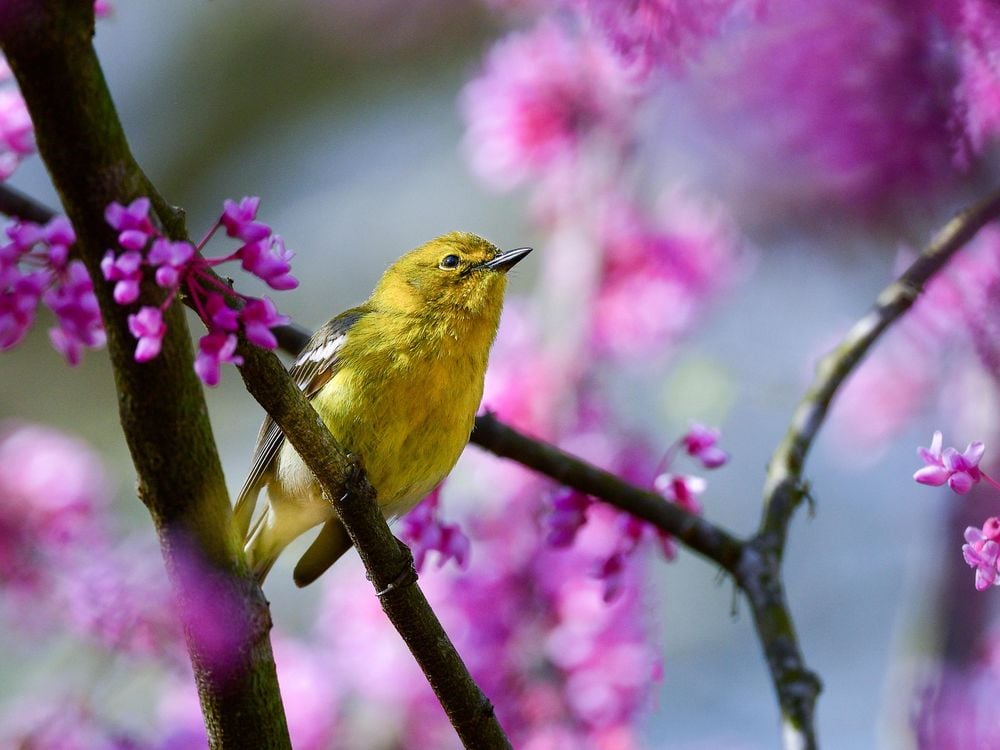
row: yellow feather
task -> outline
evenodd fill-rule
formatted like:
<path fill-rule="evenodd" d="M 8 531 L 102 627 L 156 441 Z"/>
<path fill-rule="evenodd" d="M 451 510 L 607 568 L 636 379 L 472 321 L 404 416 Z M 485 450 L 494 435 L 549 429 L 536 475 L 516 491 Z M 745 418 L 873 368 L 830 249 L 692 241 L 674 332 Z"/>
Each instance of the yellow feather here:
<path fill-rule="evenodd" d="M 474 234 L 450 233 L 409 252 L 388 268 L 337 350 L 334 371 L 313 396 L 311 402 L 340 444 L 361 458 L 387 519 L 406 513 L 449 473 L 468 441 L 481 397 L 489 352 L 498 327 L 506 282 L 506 270 L 527 252 L 513 251 L 506 262 L 497 247 Z M 284 546 L 308 529 L 332 520 L 295 572 L 297 582 L 305 586 L 341 555 L 349 544 L 312 475 L 286 441 L 263 473 L 267 486 L 268 507 L 248 536 L 245 549 L 252 568 L 262 580 Z"/>

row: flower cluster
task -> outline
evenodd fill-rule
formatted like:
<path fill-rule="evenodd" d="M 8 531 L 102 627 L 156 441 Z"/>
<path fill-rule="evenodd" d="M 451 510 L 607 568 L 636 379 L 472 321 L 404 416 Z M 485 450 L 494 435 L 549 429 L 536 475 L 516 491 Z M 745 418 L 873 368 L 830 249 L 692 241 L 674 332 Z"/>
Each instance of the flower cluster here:
<path fill-rule="evenodd" d="M 984 524 L 982 528 L 968 527 L 965 532 L 964 536 L 966 543 L 962 548 L 963 556 L 967 564 L 976 570 L 975 586 L 977 590 L 981 591 L 993 585 L 1000 585 L 1000 580 L 998 576 L 997 563 L 1000 556 L 1000 519 L 991 516 Z"/>
<path fill-rule="evenodd" d="M 943 448 L 943 437 L 941 431 L 935 431 L 930 448 L 918 447 L 918 454 L 926 465 L 914 474 L 913 479 L 919 483 L 932 486 L 948 485 L 956 494 L 966 494 L 982 480 L 999 490 L 1000 484 L 978 466 L 985 452 L 984 444 L 979 441 L 971 442 L 963 453 L 952 447 Z M 966 544 L 961 548 L 966 563 L 976 570 L 976 589 L 981 591 L 992 585 L 999 585 L 997 564 L 1000 553 L 1000 519 L 991 516 L 984 524 L 982 528 L 968 527 L 965 532 Z"/>
<path fill-rule="evenodd" d="M 967 161 L 980 152 L 1000 133 L 1000 63 L 995 52 L 1000 46 L 1000 8 L 988 0 L 958 0 L 954 13 L 957 17 L 954 30 L 959 49 L 959 80 L 954 94 L 958 105 L 958 117 L 964 136 L 964 149 L 959 152 L 960 159 Z"/>
<path fill-rule="evenodd" d="M 729 456 L 717 446 L 719 431 L 699 424 L 694 425 L 669 448 L 661 461 L 652 484 L 653 489 L 667 500 L 694 514 L 703 512 L 697 497 L 708 485 L 702 477 L 672 473 L 667 470 L 678 450 L 682 449 L 710 469 L 722 466 Z M 646 539 L 657 542 L 664 557 L 672 561 L 676 556 L 675 542 L 670 534 L 628 513 L 612 513 L 607 519 L 613 528 L 614 543 L 600 554 L 591 568 L 592 575 L 603 582 L 605 601 L 613 601 L 621 592 L 628 560 Z M 594 511 L 595 501 L 587 495 L 568 488 L 559 488 L 551 497 L 552 510 L 545 518 L 548 543 L 554 547 L 570 547 Z M 636 469 L 643 464 L 643 456 L 625 453 L 619 459 L 616 467 L 622 475 L 635 477 L 640 472 Z"/>
<path fill-rule="evenodd" d="M 118 250 L 108 250 L 101 264 L 104 277 L 115 284 L 113 294 L 118 304 L 129 305 L 138 299 L 145 268 L 153 271 L 156 284 L 166 292 L 158 306 L 145 305 L 128 317 L 129 330 L 137 340 L 135 360 L 141 362 L 156 358 L 166 331 L 163 313 L 182 289 L 209 330 L 199 341 L 195 370 L 206 385 L 214 386 L 219 382 L 221 363 L 243 364 L 236 352 L 239 331 L 253 344 L 272 350 L 277 344 L 272 328 L 287 322 L 269 298 L 256 299 L 235 293 L 211 271 L 212 267 L 231 261 L 239 261 L 244 269 L 279 291 L 294 288 L 298 282 L 290 273 L 291 253 L 268 226 L 255 220 L 260 198 L 246 197 L 239 202 L 226 200 L 221 217 L 197 246 L 185 241 L 171 241 L 156 228 L 149 217 L 150 201 L 142 196 L 127 206 L 113 203 L 106 209 L 106 220 L 118 233 Z M 203 258 L 202 249 L 221 226 L 227 235 L 240 241 L 240 247 L 229 255 L 216 258 Z"/>
<path fill-rule="evenodd" d="M 92 283 L 82 262 L 68 258 L 75 238 L 71 224 L 63 217 L 56 217 L 45 225 L 15 221 L 6 228 L 7 243 L 0 246 L 0 350 L 6 350 L 16 345 L 23 339 L 34 320 L 39 303 L 43 302 L 56 316 L 58 324 L 48 331 L 52 345 L 72 364 L 78 364 L 85 348 L 100 348 L 105 342 L 105 335 Z"/>
<path fill-rule="evenodd" d="M 980 470 L 979 463 L 985 451 L 983 443 L 978 441 L 969 444 L 965 451 L 961 453 L 955 448 L 949 447 L 942 450 L 943 438 L 941 431 L 935 431 L 930 448 L 918 447 L 918 454 L 924 461 L 926 465 L 914 473 L 914 480 L 924 485 L 939 486 L 947 483 L 952 490 L 959 494 L 965 494 L 982 479 L 993 481 Z"/>

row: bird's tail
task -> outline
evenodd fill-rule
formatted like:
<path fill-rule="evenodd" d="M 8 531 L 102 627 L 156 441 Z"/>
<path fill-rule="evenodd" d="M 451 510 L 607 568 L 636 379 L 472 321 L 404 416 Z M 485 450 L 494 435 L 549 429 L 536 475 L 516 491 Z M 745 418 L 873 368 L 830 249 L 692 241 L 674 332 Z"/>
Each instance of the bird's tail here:
<path fill-rule="evenodd" d="M 296 585 L 300 587 L 306 586 L 313 582 L 346 552 L 353 545 L 344 526 L 338 518 L 332 518 L 325 523 L 319 534 L 297 563 L 293 575 Z"/>
<path fill-rule="evenodd" d="M 244 549 L 250 570 L 261 585 L 288 541 L 278 538 L 274 531 L 274 526 L 271 509 L 269 508 L 258 519 L 249 533 Z"/>

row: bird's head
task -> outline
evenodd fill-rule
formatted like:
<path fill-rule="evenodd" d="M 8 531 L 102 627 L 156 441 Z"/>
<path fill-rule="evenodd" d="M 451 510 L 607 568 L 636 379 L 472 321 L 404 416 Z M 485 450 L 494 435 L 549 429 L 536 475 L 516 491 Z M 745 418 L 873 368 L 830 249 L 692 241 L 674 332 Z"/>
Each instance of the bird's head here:
<path fill-rule="evenodd" d="M 404 255 L 387 269 L 372 295 L 371 302 L 380 308 L 415 314 L 426 313 L 485 315 L 498 318 L 506 285 L 506 272 L 531 251 L 528 247 L 504 252 L 488 241 L 474 234 L 462 232 L 452 232 L 430 241 Z"/>

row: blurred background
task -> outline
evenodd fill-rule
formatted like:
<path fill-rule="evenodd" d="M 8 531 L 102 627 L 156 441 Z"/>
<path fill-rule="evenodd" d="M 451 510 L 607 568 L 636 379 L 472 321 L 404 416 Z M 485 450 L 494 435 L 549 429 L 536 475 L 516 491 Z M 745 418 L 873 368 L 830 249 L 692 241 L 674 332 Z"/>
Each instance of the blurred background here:
<path fill-rule="evenodd" d="M 614 416 L 605 429 L 640 435 L 652 454 L 660 456 L 692 420 L 719 427 L 731 461 L 712 475 L 701 501 L 707 517 L 739 534 L 752 534 L 759 517 L 764 470 L 820 355 L 861 315 L 900 267 L 900 254 L 920 248 L 954 211 L 986 193 L 997 173 L 988 146 L 958 154 L 949 114 L 960 69 L 946 33 L 954 19 L 944 13 L 933 33 L 891 2 L 838 11 L 833 3 L 774 2 L 762 16 L 736 12 L 683 61 L 667 61 L 655 84 L 633 78 L 609 108 L 628 128 L 627 147 L 577 144 L 595 154 L 578 173 L 511 172 L 484 162 L 489 123 L 503 125 L 502 90 L 469 86 L 503 64 L 496 40 L 542 21 L 578 28 L 559 3 L 295 0 L 283 3 L 132 0 L 98 23 L 96 45 L 137 159 L 168 200 L 185 208 L 192 237 L 199 237 L 219 215 L 223 199 L 261 195 L 260 215 L 292 247 L 299 288 L 274 297 L 281 311 L 310 328 L 364 299 L 387 264 L 422 241 L 454 229 L 475 231 L 503 247 L 535 246 L 512 280 L 513 310 L 536 331 L 536 351 L 551 352 L 550 395 L 565 373 L 599 391 Z M 928 701 L 946 690 L 932 679 L 944 664 L 989 666 L 990 591 L 978 595 L 960 553 L 962 530 L 997 512 L 996 492 L 963 497 L 915 485 L 916 445 L 929 445 L 933 429 L 946 429 L 946 445 L 985 439 L 989 463 L 996 424 L 994 373 L 959 329 L 885 341 L 821 436 L 806 470 L 815 504 L 793 522 L 785 564 L 788 597 L 807 663 L 820 675 L 819 736 L 825 746 L 843 748 L 951 747 L 920 728 Z M 762 748 L 779 744 L 778 708 L 748 611 L 715 568 L 683 550 L 672 564 L 650 553 L 630 606 L 662 658 L 662 674 L 631 719 L 635 737 L 601 740 L 601 747 Z M 583 220 L 590 200 L 612 172 L 645 200 L 644 214 L 725 227 L 731 248 L 707 262 L 711 286 L 655 348 L 640 337 L 625 355 L 604 344 L 567 346 L 582 335 L 569 321 L 599 274 L 621 271 L 586 254 L 598 244 Z M 110 368 L 101 351 L 70 370 L 48 343 L 44 318 L 18 350 L 0 356 L 0 419 L 49 425 L 89 443 L 106 468 L 119 535 L 157 558 L 152 527 L 135 494 L 135 477 L 121 436 Z M 141 737 L 157 722 L 185 712 L 162 697 L 165 668 L 156 658 L 115 656 L 76 631 L 26 625 L 15 599 L 7 600 L 1 637 L 0 706 L 9 715 L 34 696 L 94 692 L 88 708 Z M 230 367 L 207 397 L 230 490 L 241 485 L 262 413 Z M 282 556 L 266 585 L 277 629 L 306 644 L 333 596 L 317 586 L 297 591 L 290 578 L 295 552 Z M 495 467 L 472 446 L 445 491 L 443 513 L 467 524 Z M 58 204 L 38 158 L 22 164 L 10 184 L 54 206 Z M 329 577 L 365 581 L 355 555 Z M 528 362 L 509 387 L 536 388 L 539 375 Z M 494 358 L 527 356 L 502 335 Z M 431 565 L 421 575 L 433 592 L 435 577 L 462 573 Z M 355 741 L 357 747 L 405 746 L 385 738 Z M 264 291 L 239 278 L 236 286 L 251 294 Z M 612 348 L 627 334 L 611 326 Z M 191 736 L 174 747 L 199 746 Z M 298 745 L 324 747 L 323 737 Z"/>

